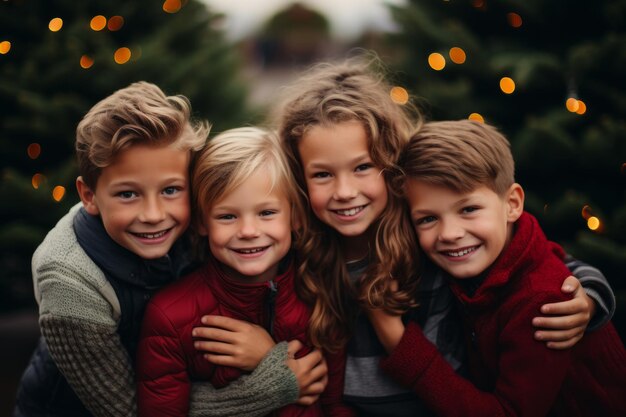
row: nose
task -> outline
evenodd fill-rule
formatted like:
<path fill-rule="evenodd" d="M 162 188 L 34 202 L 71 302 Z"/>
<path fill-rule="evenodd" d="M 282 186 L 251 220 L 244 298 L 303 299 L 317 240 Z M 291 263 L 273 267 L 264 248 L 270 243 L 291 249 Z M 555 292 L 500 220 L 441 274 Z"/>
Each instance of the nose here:
<path fill-rule="evenodd" d="M 457 240 L 463 237 L 465 233 L 463 227 L 456 221 L 448 219 L 449 220 L 440 220 L 439 241 L 445 242 L 449 242 Z"/>
<path fill-rule="evenodd" d="M 241 224 L 239 230 L 238 237 L 242 239 L 250 239 L 258 237 L 260 234 L 258 224 L 258 220 L 255 218 L 251 218 L 246 216 L 241 218 Z"/>
<path fill-rule="evenodd" d="M 158 223 L 162 221 L 166 218 L 166 214 L 164 209 L 163 204 L 158 197 L 146 197 L 144 202 L 140 216 L 140 221 L 147 223 Z"/>
<path fill-rule="evenodd" d="M 333 196 L 334 200 L 349 200 L 354 198 L 358 195 L 358 190 L 354 183 L 352 179 L 347 176 L 343 175 L 341 176 L 337 176 L 336 184 Z"/>

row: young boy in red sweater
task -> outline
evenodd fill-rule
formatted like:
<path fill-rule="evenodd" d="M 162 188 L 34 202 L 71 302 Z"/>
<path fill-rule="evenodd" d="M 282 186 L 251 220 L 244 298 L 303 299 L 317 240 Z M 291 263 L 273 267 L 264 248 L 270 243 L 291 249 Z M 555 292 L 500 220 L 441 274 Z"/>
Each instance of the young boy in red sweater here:
<path fill-rule="evenodd" d="M 547 240 L 535 218 L 523 210 L 524 194 L 522 187 L 514 181 L 514 163 L 508 141 L 495 128 L 485 124 L 465 120 L 428 123 L 412 137 L 399 163 L 404 173 L 403 188 L 420 246 L 428 259 L 451 275 L 450 285 L 464 314 L 464 328 L 468 346 L 470 381 L 455 373 L 426 338 L 417 324 L 411 323 L 405 327 L 400 318 L 377 310 L 370 313 L 376 331 L 390 355 L 383 360 L 382 367 L 397 380 L 412 387 L 434 412 L 443 416 L 543 416 L 547 414 L 569 416 L 626 416 L 626 351 L 611 322 L 586 336 L 571 350 L 554 350 L 533 339 L 532 318 L 537 315 L 542 304 L 563 300 L 566 296 L 560 290 L 563 280 L 570 274 L 563 263 L 564 252 L 558 245 Z"/>

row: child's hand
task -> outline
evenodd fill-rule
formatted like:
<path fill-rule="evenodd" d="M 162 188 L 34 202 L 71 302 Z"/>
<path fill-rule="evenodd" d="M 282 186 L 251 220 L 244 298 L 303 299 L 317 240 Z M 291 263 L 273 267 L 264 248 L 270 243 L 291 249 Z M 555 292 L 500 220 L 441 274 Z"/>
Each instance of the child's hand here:
<path fill-rule="evenodd" d="M 535 327 L 543 329 L 535 332 L 535 339 L 547 342 L 547 347 L 555 349 L 565 349 L 574 346 L 583 336 L 586 328 L 591 318 L 595 312 L 595 302 L 586 294 L 579 281 L 574 277 L 570 276 L 563 283 L 561 288 L 564 293 L 572 293 L 574 297 L 570 300 L 557 303 L 546 304 L 541 307 L 541 312 L 554 317 L 535 317 L 532 322 Z"/>
<path fill-rule="evenodd" d="M 377 335 L 379 340 L 388 354 L 393 351 L 400 341 L 404 332 L 405 328 L 400 315 L 391 314 L 379 308 L 375 309 L 365 307 L 365 311 Z M 390 288 L 393 292 L 398 290 L 398 284 L 396 280 L 390 282 Z"/>
<path fill-rule="evenodd" d="M 204 355 L 207 360 L 216 365 L 235 367 L 247 371 L 251 371 L 255 369 L 263 358 L 275 344 L 270 335 L 260 326 L 243 321 L 221 316 L 209 315 L 202 317 L 201 321 L 206 327 L 197 327 L 192 330 L 192 337 L 199 339 L 194 342 L 194 347 L 198 350 L 210 352 Z"/>
<path fill-rule="evenodd" d="M 318 400 L 321 393 L 325 390 L 328 380 L 327 374 L 328 370 L 325 360 L 319 350 L 315 349 L 308 354 L 296 360 L 295 355 L 303 346 L 300 341 L 295 340 L 288 343 L 288 351 L 289 357 L 287 360 L 287 365 L 294 373 L 298 382 L 300 396 L 296 403 L 302 405 L 307 406 L 314 403 Z"/>

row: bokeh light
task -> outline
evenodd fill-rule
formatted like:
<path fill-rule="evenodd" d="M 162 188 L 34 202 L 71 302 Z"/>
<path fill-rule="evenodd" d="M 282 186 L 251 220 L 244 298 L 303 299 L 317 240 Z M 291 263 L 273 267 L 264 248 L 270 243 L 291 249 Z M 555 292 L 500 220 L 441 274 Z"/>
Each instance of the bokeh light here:
<path fill-rule="evenodd" d="M 95 31 L 100 31 L 106 27 L 107 21 L 105 16 L 101 15 L 97 15 L 92 18 L 90 22 L 90 28 Z"/>
<path fill-rule="evenodd" d="M 428 62 L 431 68 L 437 71 L 441 70 L 445 67 L 446 63 L 445 59 L 443 55 L 439 53 L 431 53 L 428 58 Z"/>
<path fill-rule="evenodd" d="M 31 143 L 27 148 L 27 153 L 30 159 L 36 159 L 40 156 L 41 152 L 41 148 L 40 144 L 36 143 Z"/>
<path fill-rule="evenodd" d="M 87 69 L 92 67 L 94 63 L 94 62 L 93 58 L 92 58 L 87 55 L 82 55 L 80 59 L 80 65 L 83 69 Z"/>
<path fill-rule="evenodd" d="M 581 115 L 586 113 L 587 107 L 585 103 L 581 100 L 578 100 L 578 108 L 576 111 L 577 114 Z"/>
<path fill-rule="evenodd" d="M 599 229 L 601 225 L 600 219 L 594 216 L 592 216 L 587 219 L 587 227 L 591 230 L 595 231 Z"/>
<path fill-rule="evenodd" d="M 462 48 L 458 47 L 454 47 L 450 49 L 449 54 L 450 59 L 456 64 L 461 64 L 465 63 L 466 59 L 466 54 L 464 50 Z"/>
<path fill-rule="evenodd" d="M 403 105 L 407 103 L 409 99 L 409 95 L 407 91 L 407 90 L 402 87 L 398 86 L 394 86 L 391 90 L 390 92 L 390 96 L 393 102 Z"/>
<path fill-rule="evenodd" d="M 10 51 L 11 47 L 11 42 L 7 41 L 4 41 L 0 42 L 0 54 L 6 54 Z"/>
<path fill-rule="evenodd" d="M 592 216 L 592 211 L 590 206 L 588 205 L 584 205 L 581 211 L 581 216 L 585 219 L 587 220 L 588 219 Z"/>
<path fill-rule="evenodd" d="M 518 28 L 522 26 L 522 19 L 520 15 L 516 13 L 512 12 L 511 12 L 507 14 L 507 21 L 511 27 Z"/>
<path fill-rule="evenodd" d="M 131 52 L 129 48 L 125 47 L 120 47 L 122 48 L 117 49 L 115 53 L 114 54 L 114 59 L 117 64 L 124 64 L 128 62 L 130 60 L 131 56 Z"/>
<path fill-rule="evenodd" d="M 510 94 L 514 92 L 515 90 L 515 82 L 509 77 L 502 77 L 500 81 L 500 90 L 506 94 Z"/>
<path fill-rule="evenodd" d="M 120 30 L 123 26 L 124 24 L 124 20 L 122 16 L 117 15 L 109 18 L 107 25 L 108 30 L 111 31 L 116 31 Z"/>
<path fill-rule="evenodd" d="M 471 113 L 468 117 L 469 120 L 477 121 L 483 123 L 484 123 L 484 118 L 481 114 L 477 113 Z"/>
<path fill-rule="evenodd" d="M 166 0 L 163 4 L 163 10 L 168 13 L 175 13 L 177 12 L 181 9 L 182 5 L 180 0 Z"/>
<path fill-rule="evenodd" d="M 53 199 L 57 202 L 60 202 L 64 197 L 66 192 L 65 187 L 61 186 L 55 186 L 52 191 L 52 195 Z"/>
<path fill-rule="evenodd" d="M 566 107 L 568 111 L 573 112 L 577 112 L 580 105 L 578 100 L 575 98 L 571 97 L 566 100 Z"/>
<path fill-rule="evenodd" d="M 41 174 L 39 173 L 35 173 L 37 174 L 34 174 L 31 180 L 32 185 L 34 189 L 38 189 L 43 182 L 45 181 L 45 177 Z"/>
<path fill-rule="evenodd" d="M 63 24 L 63 20 L 62 19 L 57 17 L 58 18 L 55 18 L 51 19 L 48 26 L 50 31 L 54 32 L 58 32 L 62 28 Z"/>

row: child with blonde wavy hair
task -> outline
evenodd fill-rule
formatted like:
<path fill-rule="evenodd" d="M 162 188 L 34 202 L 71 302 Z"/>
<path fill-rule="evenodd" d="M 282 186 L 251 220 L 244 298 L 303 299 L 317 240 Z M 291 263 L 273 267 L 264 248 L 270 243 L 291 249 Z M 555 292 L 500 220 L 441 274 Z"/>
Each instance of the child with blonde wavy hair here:
<path fill-rule="evenodd" d="M 248 364 L 207 360 L 203 352 L 196 349 L 193 328 L 201 325 L 201 317 L 206 314 L 244 321 L 265 328 L 274 341 L 288 351 L 287 341 L 300 341 L 305 348 L 292 352 L 299 358 L 313 350 L 306 334 L 310 308 L 298 299 L 294 290 L 295 265 L 292 254 L 292 229 L 300 222 L 303 212 L 292 175 L 276 135 L 263 129 L 249 127 L 228 130 L 211 139 L 194 161 L 191 183 L 195 228 L 208 245 L 207 260 L 201 267 L 158 293 L 149 303 L 146 309 L 138 351 L 138 415 L 152 416 L 188 416 L 192 381 L 209 381 L 217 388 L 224 388 L 256 368 L 263 355 Z M 332 367 L 338 371 L 328 373 L 328 385 L 320 401 L 308 406 L 290 404 L 277 411 L 278 416 L 351 415 L 340 410 L 342 368 Z M 263 413 L 265 404 L 250 399 L 246 411 Z M 255 340 L 254 350 L 269 351 L 262 340 Z"/>
<path fill-rule="evenodd" d="M 297 242 L 299 291 L 303 300 L 313 305 L 309 331 L 311 339 L 316 345 L 332 350 L 346 349 L 344 400 L 365 415 L 417 415 L 429 413 L 410 390 L 381 373 L 378 364 L 385 351 L 362 308 L 366 310 L 381 308 L 390 313 L 402 314 L 405 321 L 415 320 L 421 323 L 426 335 L 455 369 L 460 369 L 463 359 L 460 324 L 454 315 L 453 300 L 440 270 L 421 271 L 416 240 L 402 196 L 393 192 L 391 184 L 400 171 L 396 163 L 412 131 L 419 127 L 421 116 L 392 101 L 389 94 L 391 87 L 378 72 L 371 70 L 376 60 L 368 62 L 358 58 L 343 63 L 319 65 L 295 82 L 277 116 L 281 140 L 301 192 L 301 197 L 308 210 Z M 555 347 L 576 343 L 595 307 L 583 291 L 576 291 L 575 301 L 545 306 L 553 313 L 566 316 L 576 325 L 563 324 L 560 317 L 539 317 L 542 326 L 558 329 L 555 333 L 542 331 L 539 336 L 560 344 Z M 566 285 L 578 288 L 577 280 L 570 278 Z M 568 266 L 574 268 L 579 265 L 573 260 Z M 595 269 L 592 275 L 602 275 Z"/>

